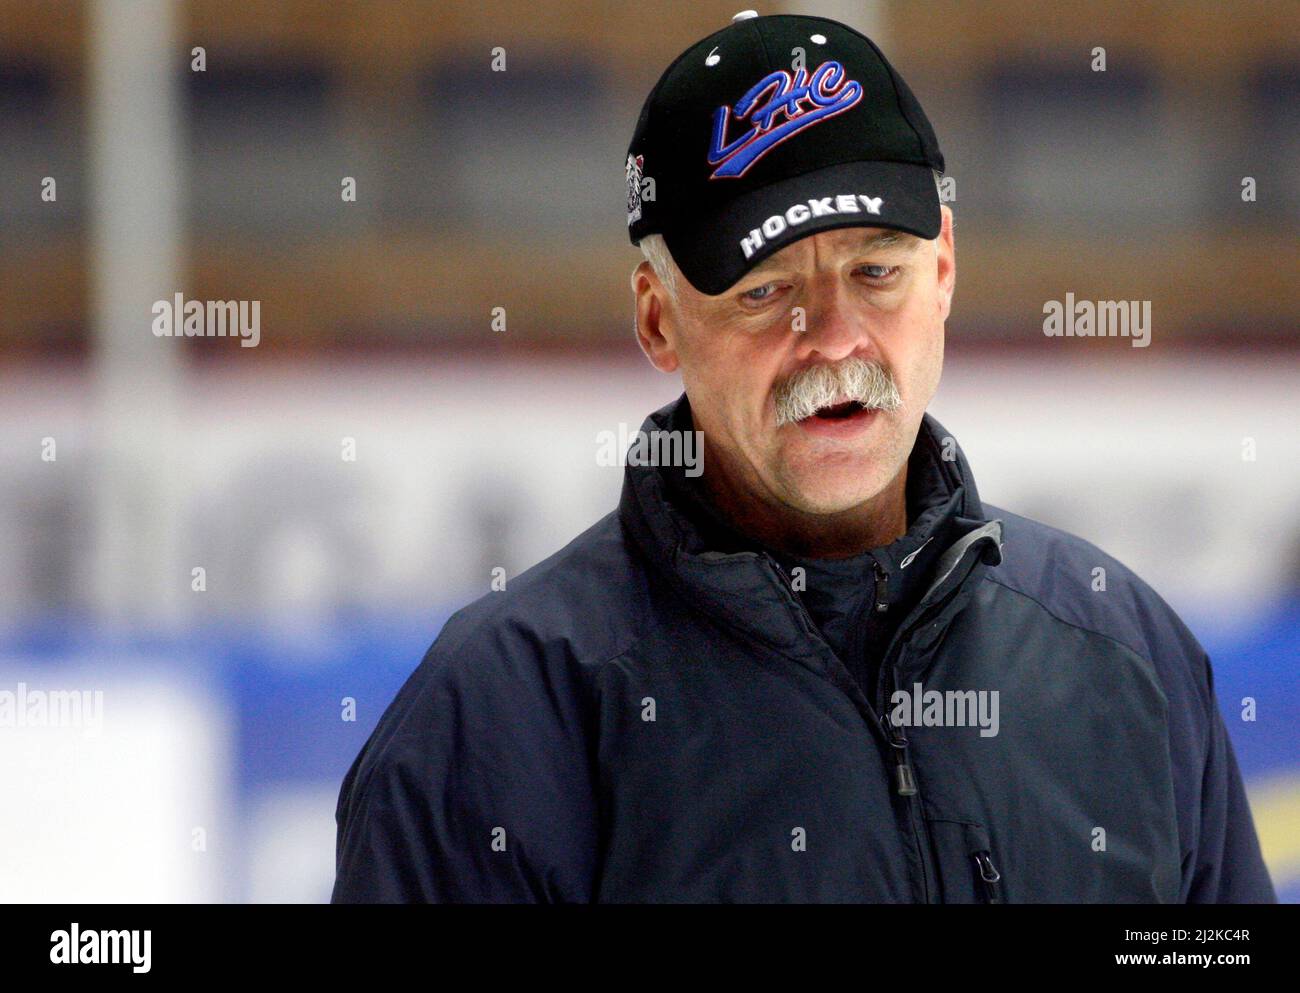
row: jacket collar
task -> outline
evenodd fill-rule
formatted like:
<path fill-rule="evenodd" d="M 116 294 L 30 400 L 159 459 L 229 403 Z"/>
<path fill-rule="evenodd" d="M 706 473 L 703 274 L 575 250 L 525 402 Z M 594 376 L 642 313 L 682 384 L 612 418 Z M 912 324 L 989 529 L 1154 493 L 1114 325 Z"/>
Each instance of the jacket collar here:
<path fill-rule="evenodd" d="M 820 669 L 826 665 L 829 651 L 789 589 L 772 554 L 740 538 L 710 505 L 685 508 L 683 494 L 690 488 L 682 467 L 627 465 L 619 513 L 627 533 L 655 567 L 689 601 L 745 637 L 767 645 Z M 912 454 L 914 464 L 926 467 L 927 492 L 918 494 L 918 503 L 933 519 L 917 535 L 943 533 L 946 548 L 925 549 L 930 587 L 916 609 L 933 609 L 942 602 L 939 614 L 950 618 L 967 598 L 955 596 L 971 574 L 1000 559 L 1001 523 L 987 521 L 967 460 L 951 434 L 931 415 L 925 414 Z M 651 438 L 658 432 L 693 429 L 686 394 L 647 417 L 640 430 Z M 979 555 L 972 570 L 961 568 L 971 547 Z"/>

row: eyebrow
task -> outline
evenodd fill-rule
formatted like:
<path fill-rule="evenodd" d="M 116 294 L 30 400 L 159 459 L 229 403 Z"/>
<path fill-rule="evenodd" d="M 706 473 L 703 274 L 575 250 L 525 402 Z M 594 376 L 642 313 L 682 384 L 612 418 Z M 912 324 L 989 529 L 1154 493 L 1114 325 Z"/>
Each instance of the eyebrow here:
<path fill-rule="evenodd" d="M 921 239 L 906 233 L 890 229 L 878 231 L 864 240 L 855 251 L 859 253 L 895 247 L 901 247 L 908 252 L 913 251 L 919 246 Z M 750 276 L 781 265 L 774 254 L 756 264 L 746 275 Z"/>

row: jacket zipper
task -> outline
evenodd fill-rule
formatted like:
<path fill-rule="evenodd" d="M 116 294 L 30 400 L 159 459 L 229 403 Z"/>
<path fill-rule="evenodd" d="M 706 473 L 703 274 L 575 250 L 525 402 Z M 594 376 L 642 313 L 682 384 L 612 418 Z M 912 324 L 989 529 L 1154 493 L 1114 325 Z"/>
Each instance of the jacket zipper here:
<path fill-rule="evenodd" d="M 805 623 L 805 627 L 810 634 L 817 635 L 817 628 L 811 616 L 798 591 L 794 589 L 792 576 L 787 573 L 777 560 L 764 552 L 765 557 L 776 572 L 781 583 L 791 594 Z"/>
<path fill-rule="evenodd" d="M 882 728 L 890 745 L 895 764 L 895 791 L 899 796 L 909 797 L 917 795 L 915 780 L 907 755 L 908 741 L 899 728 L 894 725 L 888 714 L 887 699 L 882 700 L 879 710 Z M 873 608 L 875 612 L 882 614 L 888 610 L 888 572 L 873 558 L 875 577 Z M 865 652 L 865 645 L 857 644 L 856 649 L 860 652 Z M 860 619 L 855 626 L 861 627 Z"/>
<path fill-rule="evenodd" d="M 909 742 L 901 727 L 893 724 L 888 707 L 889 695 L 886 691 L 881 696 L 878 706 L 882 730 L 890 744 L 894 762 L 894 791 L 907 804 L 909 821 L 912 827 L 913 841 L 922 870 L 921 875 L 923 902 L 930 903 L 929 872 L 925 851 L 928 839 L 923 820 L 919 815 L 920 802 L 919 791 L 908 752 Z M 888 608 L 888 574 L 876 559 L 874 563 L 875 575 L 874 610 L 882 615 Z M 887 649 L 879 664 L 887 686 L 892 680 L 891 651 Z M 859 650 L 865 650 L 865 646 L 859 646 Z"/>
<path fill-rule="evenodd" d="M 912 767 L 908 757 L 908 742 L 902 731 L 893 724 L 886 706 L 890 695 L 889 690 L 894 681 L 894 662 L 902 655 L 902 647 L 913 634 L 940 613 L 950 597 L 946 597 L 941 601 L 923 608 L 913 623 L 898 631 L 882 659 L 878 687 L 880 692 L 878 705 L 882 726 L 894 748 L 896 765 L 895 780 L 896 792 L 907 799 L 918 855 L 922 869 L 922 883 L 925 903 L 930 903 L 929 879 L 930 861 L 925 854 L 930 841 L 923 817 L 919 816 L 920 798 Z M 977 860 L 982 856 L 985 862 L 978 866 L 988 902 L 999 902 L 995 885 L 1001 875 L 993 868 L 989 852 L 976 853 Z M 986 876 L 985 864 L 989 871 Z"/>
<path fill-rule="evenodd" d="M 997 884 L 1002 877 L 993 864 L 990 851 L 984 850 L 974 852 L 973 857 L 982 882 L 985 902 L 991 904 L 1001 904 L 1001 900 Z"/>
<path fill-rule="evenodd" d="M 810 637 L 822 639 L 815 622 L 797 590 L 793 586 L 793 580 L 776 559 L 769 554 L 762 553 L 775 571 L 780 582 L 790 593 L 796 604 L 797 610 Z M 867 689 L 863 686 L 862 693 L 868 713 L 873 718 L 877 718 L 877 712 L 873 710 L 873 705 Z M 876 566 L 877 574 L 877 597 L 872 603 L 880 604 L 884 595 L 880 583 L 881 568 L 877 562 Z M 893 744 L 888 731 L 886 731 L 886 738 Z M 854 627 L 861 627 L 860 618 Z M 827 644 L 827 650 L 833 652 Z M 889 606 L 885 600 L 884 607 Z"/>
<path fill-rule="evenodd" d="M 875 573 L 874 610 L 878 613 L 885 613 L 888 608 L 888 588 L 887 583 L 889 575 L 881 566 L 878 560 L 873 557 L 873 564 Z"/>
<path fill-rule="evenodd" d="M 913 831 L 913 838 L 922 870 L 923 902 L 930 903 L 929 877 L 930 866 L 924 850 L 930 839 L 922 818 L 918 815 L 919 793 L 907 751 L 909 743 L 898 727 L 890 720 L 886 706 L 888 695 L 886 691 L 892 680 L 894 655 L 901 654 L 901 646 L 910 635 L 942 608 L 942 604 L 931 604 L 907 630 L 897 632 L 881 662 L 880 695 L 878 710 L 881 727 L 891 747 L 895 762 L 895 792 L 906 800 Z M 780 579 L 791 594 L 810 632 L 816 632 L 817 628 L 787 573 L 771 555 L 765 555 Z M 887 590 L 888 573 L 875 561 L 876 580 L 873 598 L 874 609 L 882 613 L 888 609 Z M 984 886 L 991 887 L 992 883 L 985 879 Z"/>
<path fill-rule="evenodd" d="M 896 792 L 899 796 L 908 797 L 917 795 L 915 780 L 907 755 L 908 740 L 890 719 L 885 705 L 887 701 L 882 701 L 878 711 L 881 728 L 890 746 L 895 765 L 894 779 Z M 872 608 L 875 612 L 883 614 L 888 610 L 888 582 L 889 574 L 873 557 L 874 585 Z M 865 646 L 855 639 L 853 647 L 858 654 L 865 652 Z M 860 616 L 854 618 L 853 629 L 861 629 L 862 621 Z M 791 588 L 797 601 L 802 605 L 797 593 Z M 779 572 L 784 576 L 779 564 L 774 562 Z"/>
<path fill-rule="evenodd" d="M 898 796 L 909 797 L 917 795 L 915 780 L 907 755 L 907 750 L 909 743 L 898 727 L 894 725 L 887 712 L 881 714 L 881 725 L 892 747 L 895 764 L 895 790 Z"/>

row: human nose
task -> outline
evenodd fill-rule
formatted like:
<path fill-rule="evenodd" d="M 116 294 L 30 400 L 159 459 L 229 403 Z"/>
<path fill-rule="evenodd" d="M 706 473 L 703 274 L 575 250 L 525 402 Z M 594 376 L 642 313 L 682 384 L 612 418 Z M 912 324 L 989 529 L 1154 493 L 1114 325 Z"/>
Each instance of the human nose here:
<path fill-rule="evenodd" d="M 874 348 L 874 336 L 869 317 L 856 302 L 850 288 L 840 281 L 822 283 L 815 286 L 806 308 L 804 326 L 801 332 L 802 350 L 809 356 L 818 355 L 830 363 Z"/>

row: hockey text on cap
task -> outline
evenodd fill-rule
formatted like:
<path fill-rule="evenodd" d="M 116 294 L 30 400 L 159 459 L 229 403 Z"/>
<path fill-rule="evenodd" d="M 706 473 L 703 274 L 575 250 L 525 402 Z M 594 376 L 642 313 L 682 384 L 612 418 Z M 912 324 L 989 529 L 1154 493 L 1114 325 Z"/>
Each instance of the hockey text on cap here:
<path fill-rule="evenodd" d="M 861 211 L 874 215 L 880 215 L 883 198 L 864 195 L 843 194 L 798 202 L 786 209 L 783 214 L 773 214 L 738 243 L 747 260 L 766 242 L 779 236 L 790 227 L 796 226 L 816 217 Z"/>

